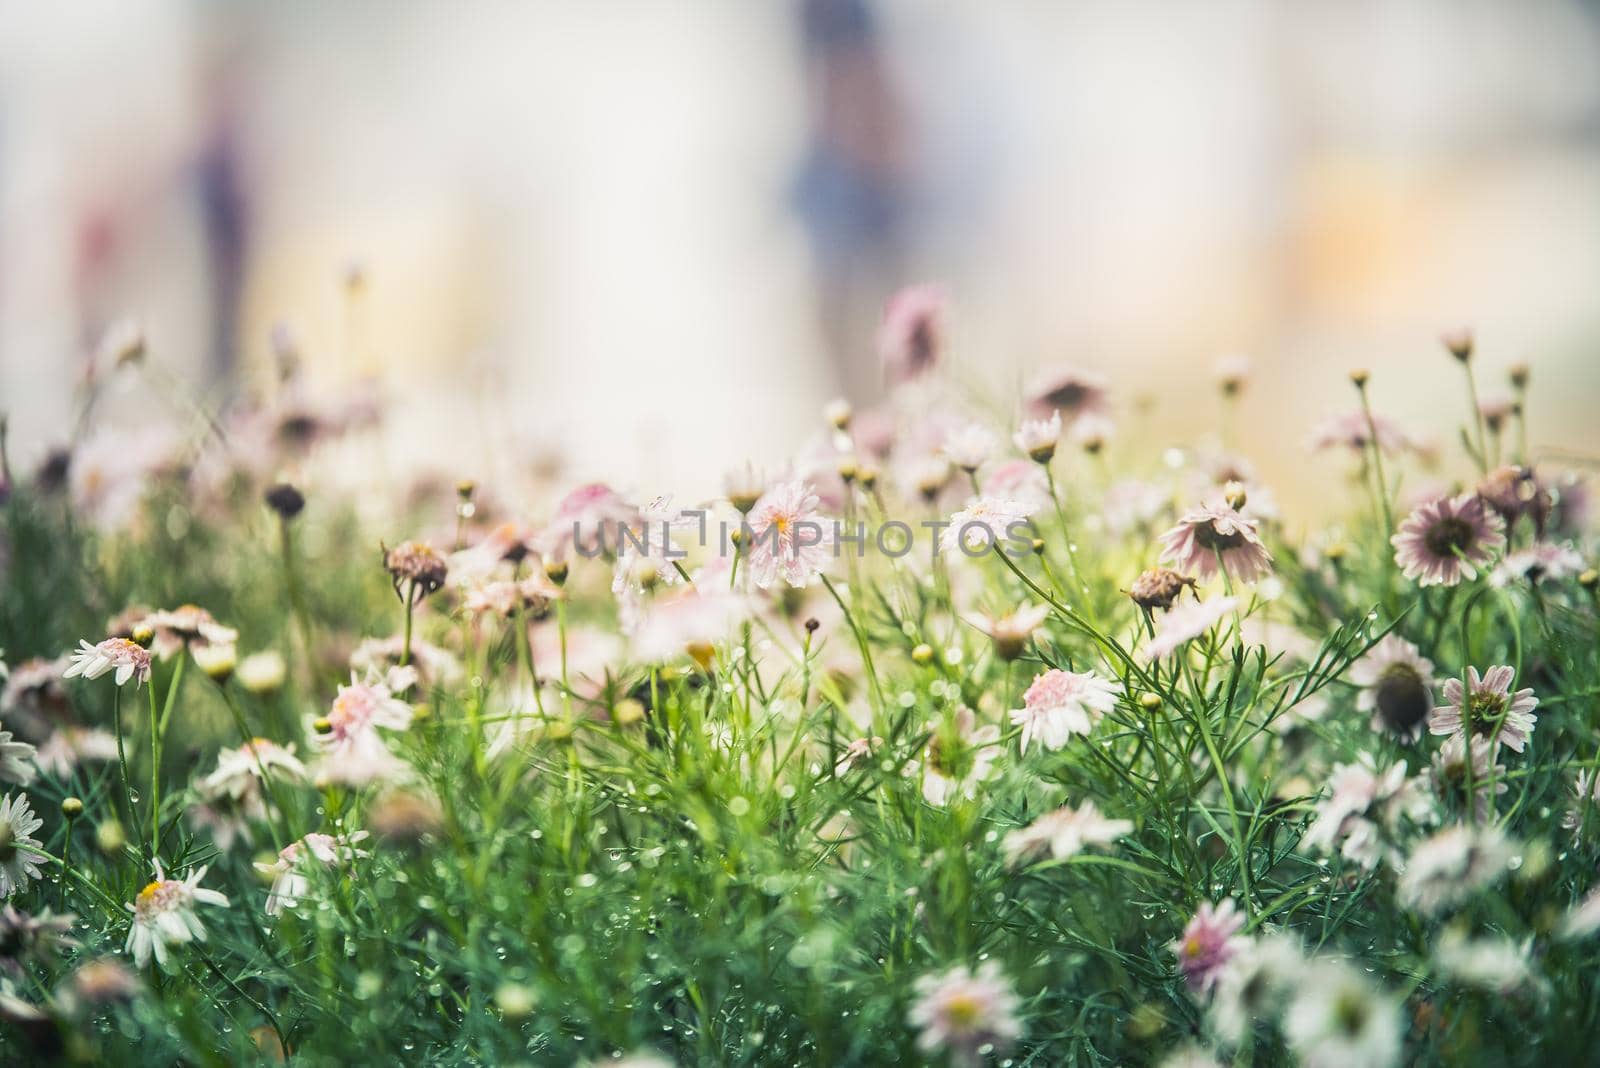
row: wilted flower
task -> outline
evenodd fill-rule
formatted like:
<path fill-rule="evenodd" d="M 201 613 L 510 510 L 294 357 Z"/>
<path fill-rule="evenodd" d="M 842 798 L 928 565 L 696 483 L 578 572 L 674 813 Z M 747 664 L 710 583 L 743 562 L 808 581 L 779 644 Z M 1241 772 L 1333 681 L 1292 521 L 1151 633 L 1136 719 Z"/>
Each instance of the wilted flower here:
<path fill-rule="evenodd" d="M 1455 825 L 1440 831 L 1417 846 L 1407 860 L 1398 884 L 1397 893 L 1402 905 L 1428 915 L 1463 901 L 1495 881 L 1505 872 L 1513 854 L 1513 849 L 1496 826 L 1488 824 L 1481 826 Z"/>
<path fill-rule="evenodd" d="M 448 563 L 426 542 L 407 541 L 384 552 L 384 567 L 389 572 L 396 595 L 403 601 L 417 604 L 444 585 L 448 574 Z"/>
<path fill-rule="evenodd" d="M 37 862 L 41 842 L 32 836 L 44 823 L 32 810 L 26 794 L 6 795 L 0 803 L 0 900 L 8 899 L 30 882 L 41 877 Z"/>
<path fill-rule="evenodd" d="M 1402 1050 L 1402 1032 L 1399 1003 L 1375 990 L 1363 975 L 1345 964 L 1325 961 L 1318 963 L 1314 970 L 1302 976 L 1284 1019 L 1284 1035 L 1306 1068 L 1386 1068 L 1399 1062 Z"/>
<path fill-rule="evenodd" d="M 1053 669 L 1036 677 L 1024 695 L 1024 707 L 1010 712 L 1011 723 L 1022 726 L 1021 749 L 1025 754 L 1030 740 L 1037 738 L 1044 749 L 1055 750 L 1063 748 L 1074 734 L 1088 735 L 1101 716 L 1114 709 L 1122 688 L 1121 684 L 1108 681 L 1091 672 L 1079 673 Z"/>
<path fill-rule="evenodd" d="M 1477 495 L 1494 510 L 1510 529 L 1519 518 L 1526 516 L 1532 520 L 1535 530 L 1542 534 L 1554 505 L 1553 496 L 1536 476 L 1531 468 L 1515 465 L 1504 465 L 1490 472 L 1477 486 Z"/>
<path fill-rule="evenodd" d="M 819 500 L 811 486 L 799 479 L 772 486 L 758 501 L 748 516 L 748 564 L 753 581 L 763 589 L 769 588 L 781 578 L 792 587 L 802 588 L 827 567 L 832 556 L 828 535 L 831 526 L 818 510 Z"/>
<path fill-rule="evenodd" d="M 1045 605 L 1024 605 L 1005 615 L 977 614 L 966 616 L 969 623 L 991 638 L 998 656 L 1005 661 L 1015 660 L 1024 652 L 1034 632 L 1048 616 L 1050 609 Z"/>
<path fill-rule="evenodd" d="M 1176 651 L 1182 645 L 1204 634 L 1239 607 L 1238 597 L 1221 597 L 1202 602 L 1194 601 L 1178 605 L 1162 617 L 1155 635 L 1143 648 L 1141 656 L 1148 662 L 1162 659 Z"/>
<path fill-rule="evenodd" d="M 886 377 L 892 385 L 915 379 L 930 370 L 938 363 L 943 345 L 944 294 L 937 286 L 923 284 L 902 288 L 887 301 L 878 337 L 878 349 Z"/>
<path fill-rule="evenodd" d="M 72 654 L 69 664 L 62 673 L 63 679 L 81 676 L 93 680 L 114 670 L 116 685 L 121 686 L 133 678 L 136 686 L 149 680 L 151 665 L 150 652 L 132 640 L 124 638 L 110 638 L 93 646 L 85 640 L 80 642 L 80 648 Z"/>
<path fill-rule="evenodd" d="M 163 969 L 169 964 L 169 947 L 206 939 L 206 931 L 195 909 L 200 904 L 228 907 L 229 901 L 222 893 L 198 886 L 208 868 L 204 866 L 195 869 L 182 880 L 168 879 L 159 860 L 153 861 L 156 878 L 139 892 L 134 902 L 125 906 L 134 917 L 124 951 L 132 953 L 137 967 L 141 969 L 147 966 L 152 956 Z"/>
<path fill-rule="evenodd" d="M 277 916 L 286 908 L 294 908 L 309 892 L 310 880 L 303 870 L 312 863 L 325 867 L 348 863 L 355 859 L 368 856 L 366 851 L 355 848 L 355 844 L 367 838 L 368 832 L 359 831 L 338 837 L 315 831 L 281 849 L 275 861 L 269 864 L 256 863 L 257 870 L 274 877 L 264 909 L 268 916 Z"/>
<path fill-rule="evenodd" d="M 1539 702 L 1530 687 L 1512 693 L 1511 688 L 1515 673 L 1513 667 L 1501 665 L 1490 668 L 1480 677 L 1475 667 L 1468 667 L 1466 687 L 1460 678 L 1446 679 L 1443 689 L 1446 704 L 1435 708 L 1429 718 L 1429 731 L 1435 735 L 1450 735 L 1464 732 L 1464 723 L 1470 723 L 1472 732 L 1501 742 L 1508 748 L 1521 754 L 1536 725 L 1534 710 Z"/>
<path fill-rule="evenodd" d="M 1128 592 L 1131 599 L 1142 608 L 1149 610 L 1158 609 L 1169 610 L 1186 587 L 1193 589 L 1196 584 L 1195 579 L 1184 576 L 1167 568 L 1157 567 L 1145 570 L 1133 582 Z"/>
<path fill-rule="evenodd" d="M 1463 494 L 1454 498 L 1441 497 L 1420 506 L 1403 522 L 1391 541 L 1396 550 L 1395 560 L 1405 576 L 1423 586 L 1441 585 L 1453 586 L 1464 580 L 1474 578 L 1479 570 L 1486 568 L 1504 542 L 1504 522 L 1475 494 Z"/>
<path fill-rule="evenodd" d="M 1004 841 L 1004 849 L 1008 859 L 1013 863 L 1048 851 L 1056 860 L 1064 860 L 1082 851 L 1086 846 L 1108 844 L 1131 832 L 1135 828 L 1131 821 L 1120 819 L 1108 819 L 1101 815 L 1093 801 L 1085 801 L 1079 808 L 1063 807 L 1040 817 L 1027 827 L 1008 833 Z"/>
<path fill-rule="evenodd" d="M 1240 936 L 1245 920 L 1232 899 L 1226 899 L 1219 904 L 1204 901 L 1184 929 L 1181 938 L 1170 946 L 1177 957 L 1179 970 L 1191 990 L 1208 993 L 1215 987 L 1227 965 L 1247 944 L 1247 940 Z"/>
<path fill-rule="evenodd" d="M 1203 580 L 1215 575 L 1220 568 L 1235 580 L 1250 583 L 1267 574 L 1271 569 L 1272 557 L 1259 536 L 1257 522 L 1226 504 L 1211 504 L 1187 513 L 1160 539 L 1163 545 L 1161 560 L 1182 572 L 1196 573 Z"/>
<path fill-rule="evenodd" d="M 924 976 L 915 982 L 918 999 L 909 1013 L 909 1022 L 920 1031 L 916 1045 L 924 1054 L 945 1051 L 956 1065 L 978 1065 L 986 1049 L 1001 1050 L 1009 1047 L 1021 1034 L 1022 1028 L 1018 1017 L 1019 1001 L 996 961 L 986 961 L 975 971 L 960 965 L 941 974 Z"/>
<path fill-rule="evenodd" d="M 1373 729 L 1382 729 L 1409 740 L 1416 739 L 1432 707 L 1433 662 L 1421 656 L 1417 646 L 1390 632 L 1381 639 L 1350 667 L 1348 680 L 1361 689 L 1356 703 L 1359 710 L 1371 713 Z"/>

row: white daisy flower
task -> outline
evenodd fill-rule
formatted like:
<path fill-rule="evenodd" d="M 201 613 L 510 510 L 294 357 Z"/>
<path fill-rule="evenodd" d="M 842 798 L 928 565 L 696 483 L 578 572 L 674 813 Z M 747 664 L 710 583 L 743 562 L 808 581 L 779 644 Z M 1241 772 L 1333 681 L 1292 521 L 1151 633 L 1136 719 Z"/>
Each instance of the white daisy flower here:
<path fill-rule="evenodd" d="M 124 951 L 133 955 L 137 968 L 145 968 L 153 955 L 158 965 L 166 968 L 170 946 L 206 940 L 206 931 L 195 909 L 200 904 L 228 907 L 229 901 L 222 893 L 198 886 L 208 868 L 204 866 L 193 870 L 182 880 L 167 878 L 159 859 L 154 862 L 155 879 L 139 892 L 134 903 L 125 906 L 134 917 Z"/>
<path fill-rule="evenodd" d="M 20 793 L 14 796 L 8 795 L 0 803 L 0 900 L 8 899 L 30 882 L 39 878 L 40 874 L 33 851 L 40 848 L 41 842 L 32 836 L 44 823 L 32 810 L 27 796 Z"/>
<path fill-rule="evenodd" d="M 81 676 L 94 680 L 114 669 L 116 685 L 121 686 L 134 678 L 136 686 L 150 680 L 151 660 L 149 651 L 132 640 L 124 638 L 110 638 L 92 646 L 87 640 L 80 640 L 80 648 L 70 655 L 70 662 L 62 674 L 63 679 Z"/>

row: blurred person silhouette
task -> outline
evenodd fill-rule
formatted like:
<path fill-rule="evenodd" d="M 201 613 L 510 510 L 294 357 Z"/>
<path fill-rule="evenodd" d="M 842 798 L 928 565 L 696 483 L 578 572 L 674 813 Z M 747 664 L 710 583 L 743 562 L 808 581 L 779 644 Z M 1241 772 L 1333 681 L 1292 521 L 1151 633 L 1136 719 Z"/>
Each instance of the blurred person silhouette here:
<path fill-rule="evenodd" d="M 800 15 L 804 52 L 809 134 L 807 147 L 794 188 L 794 207 L 806 231 L 811 250 L 820 330 L 833 362 L 841 391 L 856 402 L 868 401 L 882 392 L 882 381 L 871 344 L 885 298 L 904 281 L 913 150 L 910 123 L 886 61 L 879 21 L 866 0 L 801 0 Z"/>

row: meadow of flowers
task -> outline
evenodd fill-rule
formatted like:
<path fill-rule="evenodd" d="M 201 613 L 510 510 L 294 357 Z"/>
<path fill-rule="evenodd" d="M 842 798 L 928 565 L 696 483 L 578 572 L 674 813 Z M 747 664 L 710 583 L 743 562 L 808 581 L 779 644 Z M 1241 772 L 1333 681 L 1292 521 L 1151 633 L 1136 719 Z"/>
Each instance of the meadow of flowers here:
<path fill-rule="evenodd" d="M 171 380 L 136 328 L 114 331 L 85 374 L 80 421 L 24 468 L 13 442 L 2 475 L 0 752 L 0 1061 L 166 1063 L 1214 1065 L 1585 1064 L 1600 1061 L 1600 779 L 1600 605 L 1585 478 L 1528 451 L 1539 400 L 1526 368 L 1492 370 L 1464 332 L 1417 356 L 1437 370 L 1440 425 L 1401 428 L 1382 413 L 1383 381 L 1360 371 L 1307 442 L 1349 506 L 1339 523 L 1306 532 L 1226 443 L 1251 401 L 1247 366 L 1219 367 L 1214 438 L 1170 443 L 1091 372 L 1058 368 L 1017 399 L 962 386 L 944 358 L 943 300 L 921 287 L 890 303 L 879 340 L 890 395 L 870 411 L 835 402 L 781 470 L 733 469 L 718 500 L 675 502 L 634 484 L 474 484 L 473 472 L 395 471 L 383 462 L 381 403 L 312 393 L 291 338 L 278 336 L 275 380 L 220 408 L 167 386 L 137 424 L 102 418 L 116 383 Z"/>

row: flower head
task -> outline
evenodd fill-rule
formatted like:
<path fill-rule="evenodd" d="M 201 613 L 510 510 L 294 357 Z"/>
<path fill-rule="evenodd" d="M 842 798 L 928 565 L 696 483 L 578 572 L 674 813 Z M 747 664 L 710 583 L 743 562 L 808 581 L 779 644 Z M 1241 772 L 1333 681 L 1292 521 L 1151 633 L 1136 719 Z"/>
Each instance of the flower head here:
<path fill-rule="evenodd" d="M 137 968 L 146 968 L 152 956 L 163 969 L 169 964 L 169 947 L 206 939 L 206 931 L 195 908 L 201 904 L 228 907 L 229 901 L 222 893 L 198 886 L 208 869 L 203 866 L 194 870 L 182 880 L 168 878 L 158 858 L 154 863 L 155 879 L 140 891 L 133 902 L 125 906 L 134 917 L 124 951 L 132 953 Z"/>
<path fill-rule="evenodd" d="M 72 654 L 69 664 L 62 673 L 62 678 L 82 677 L 94 679 L 114 670 L 116 685 L 121 686 L 133 679 L 136 686 L 149 680 L 151 666 L 150 652 L 136 642 L 126 638 L 109 638 L 93 646 L 85 640 L 80 642 L 80 648 Z"/>
<path fill-rule="evenodd" d="M 1160 537 L 1164 547 L 1161 560 L 1182 572 L 1197 574 L 1203 580 L 1216 574 L 1220 568 L 1236 581 L 1253 582 L 1270 571 L 1272 557 L 1259 536 L 1257 521 L 1244 515 L 1228 504 L 1211 504 L 1186 513 L 1173 528 Z"/>
<path fill-rule="evenodd" d="M 996 962 L 986 961 L 976 971 L 961 965 L 945 972 L 920 978 L 915 985 L 918 997 L 909 1014 L 909 1022 L 920 1031 L 916 1044 L 924 1054 L 946 1051 L 955 1063 L 966 1065 L 979 1064 L 986 1046 L 997 1050 L 1008 1048 L 1022 1033 L 1018 1016 L 1019 1000 Z"/>
<path fill-rule="evenodd" d="M 1108 681 L 1091 672 L 1081 673 L 1052 669 L 1036 677 L 1024 695 L 1024 707 L 1010 712 L 1011 723 L 1022 726 L 1021 749 L 1025 753 L 1031 740 L 1037 738 L 1043 747 L 1050 750 L 1061 749 L 1074 734 L 1087 735 L 1102 715 L 1114 709 L 1122 688 L 1120 684 Z"/>
<path fill-rule="evenodd" d="M 1208 992 L 1215 987 L 1225 967 L 1248 943 L 1239 933 L 1246 921 L 1231 898 L 1216 905 L 1204 901 L 1184 929 L 1180 938 L 1171 946 L 1177 958 L 1179 971 L 1192 991 Z"/>
<path fill-rule="evenodd" d="M 975 798 L 980 786 L 994 771 L 999 755 L 1000 728 L 992 724 L 977 727 L 974 712 L 962 706 L 949 723 L 935 731 L 927 744 L 922 770 L 922 793 L 929 804 L 944 806 L 957 796 Z M 916 770 L 914 766 L 909 766 L 907 772 Z"/>
<path fill-rule="evenodd" d="M 1330 417 L 1317 426 L 1312 435 L 1311 447 L 1319 451 L 1335 448 L 1343 448 L 1357 454 L 1363 453 L 1373 442 L 1375 428 L 1377 445 L 1386 454 L 1396 454 L 1415 447 L 1411 438 L 1392 420 L 1376 414 L 1370 415 L 1359 409 Z"/>
<path fill-rule="evenodd" d="M 192 604 L 187 604 L 175 609 L 163 610 L 151 613 L 135 624 L 135 638 L 141 630 L 153 633 L 151 647 L 159 657 L 166 658 L 185 648 L 196 649 L 212 646 L 232 647 L 237 642 L 239 635 L 237 630 L 219 622 L 205 609 Z"/>
<path fill-rule="evenodd" d="M 1185 588 L 1194 589 L 1197 580 L 1182 575 L 1175 571 L 1161 567 L 1146 569 L 1137 577 L 1128 591 L 1128 595 L 1138 606 L 1147 610 L 1157 609 L 1170 610 Z"/>
<path fill-rule="evenodd" d="M 943 552 L 960 551 L 969 555 L 980 555 L 1000 541 L 1014 539 L 1017 531 L 1027 526 L 1028 511 L 1021 502 L 984 496 L 971 499 L 965 508 L 951 515 L 948 524 L 940 534 L 939 548 Z"/>
<path fill-rule="evenodd" d="M 998 440 L 995 434 L 982 424 L 970 423 L 958 428 L 946 435 L 940 451 L 950 463 L 966 472 L 973 473 L 990 459 L 998 447 Z"/>
<path fill-rule="evenodd" d="M 37 852 L 42 843 L 32 836 L 44 823 L 32 810 L 27 795 L 19 793 L 0 800 L 0 900 L 8 899 L 30 882 L 40 877 Z"/>
<path fill-rule="evenodd" d="M 1147 662 L 1159 660 L 1169 656 L 1184 644 L 1204 634 L 1239 607 L 1238 597 L 1221 597 L 1203 601 L 1193 601 L 1178 605 L 1161 617 L 1155 636 L 1143 647 L 1142 656 Z"/>
<path fill-rule="evenodd" d="M 1402 905 L 1427 915 L 1466 900 L 1498 879 L 1507 869 L 1513 855 L 1512 846 L 1492 823 L 1478 826 L 1457 825 L 1446 828 L 1419 844 L 1407 859 L 1397 887 L 1397 896 Z"/>
<path fill-rule="evenodd" d="M 772 487 L 757 502 L 747 518 L 749 537 L 748 561 L 752 580 L 763 589 L 771 588 L 780 578 L 792 587 L 802 588 L 827 567 L 832 555 L 830 548 L 830 525 L 818 510 L 819 500 L 811 485 L 801 480 L 791 480 Z"/>
<path fill-rule="evenodd" d="M 1546 542 L 1541 542 L 1507 554 L 1491 574 L 1491 582 L 1496 586 L 1502 587 L 1521 582 L 1536 585 L 1542 582 L 1558 583 L 1579 575 L 1585 568 L 1584 558 L 1569 545 Z"/>
<path fill-rule="evenodd" d="M 10 731 L 0 729 L 0 781 L 7 781 L 20 785 L 27 785 L 33 781 L 37 770 L 34 764 L 37 752 L 34 746 L 25 742 L 15 741 Z"/>
<path fill-rule="evenodd" d="M 1064 860 L 1082 851 L 1086 846 L 1108 844 L 1131 832 L 1135 828 L 1131 821 L 1120 819 L 1108 819 L 1099 812 L 1093 801 L 1086 801 L 1079 808 L 1063 807 L 1040 817 L 1027 827 L 1009 833 L 1004 840 L 1004 851 L 1012 863 L 1048 851 L 1056 860 Z"/>
<path fill-rule="evenodd" d="M 1052 409 L 1048 417 L 1041 419 L 1024 420 L 1013 436 L 1013 441 L 1018 449 L 1038 463 L 1048 463 L 1054 456 L 1062 431 L 1061 416 L 1059 410 Z"/>
<path fill-rule="evenodd" d="M 905 383 L 919 377 L 937 365 L 943 345 L 944 293 L 937 286 L 921 284 L 903 288 L 894 294 L 887 303 L 878 336 L 878 348 L 886 377 L 891 384 Z"/>
<path fill-rule="evenodd" d="M 274 876 L 265 907 L 268 916 L 277 916 L 286 908 L 294 908 L 310 891 L 310 880 L 305 872 L 308 867 L 333 867 L 369 855 L 366 851 L 355 848 L 355 844 L 367 838 L 369 832 L 359 831 L 348 835 L 336 836 L 314 832 L 280 850 L 276 860 L 270 864 L 256 863 L 257 871 Z"/>
<path fill-rule="evenodd" d="M 1441 585 L 1453 586 L 1475 577 L 1478 571 L 1486 567 L 1504 543 L 1504 521 L 1475 494 L 1463 494 L 1453 498 L 1441 497 L 1420 506 L 1403 522 L 1390 541 L 1396 550 L 1395 559 L 1405 576 L 1423 586 Z"/>
<path fill-rule="evenodd" d="M 359 785 L 398 774 L 404 766 L 387 748 L 378 728 L 404 731 L 410 724 L 413 712 L 410 705 L 397 697 L 370 671 L 365 681 L 357 681 L 353 675 L 351 686 L 341 686 L 327 716 L 314 724 L 313 745 L 323 754 L 318 766 L 317 781 Z"/>
<path fill-rule="evenodd" d="M 1433 663 L 1421 655 L 1415 645 L 1392 633 L 1380 640 L 1350 667 L 1348 680 L 1361 689 L 1356 703 L 1359 710 L 1371 713 L 1373 729 L 1386 730 L 1403 738 L 1412 739 L 1417 737 L 1432 705 Z"/>
<path fill-rule="evenodd" d="M 1308 974 L 1302 976 L 1284 1019 L 1284 1034 L 1306 1068 L 1348 1068 L 1359 1065 L 1369 1068 L 1386 1068 L 1399 1063 L 1402 1050 L 1401 1008 L 1395 1000 L 1378 992 L 1362 974 L 1344 963 L 1323 961 Z"/>
<path fill-rule="evenodd" d="M 1103 416 L 1109 412 L 1109 396 L 1104 379 L 1096 374 L 1071 368 L 1062 368 L 1037 379 L 1027 395 L 1030 409 L 1043 418 L 1053 411 L 1059 413 L 1064 422 L 1071 422 L 1087 415 Z"/>
<path fill-rule="evenodd" d="M 396 595 L 403 600 L 415 604 L 442 587 L 448 575 L 448 565 L 444 558 L 426 542 L 407 541 L 385 550 L 383 563 L 390 576 Z"/>
<path fill-rule="evenodd" d="M 1049 607 L 1045 605 L 1025 605 L 1003 615 L 979 614 L 966 617 L 968 622 L 991 638 L 998 656 L 1005 661 L 1015 660 L 1022 654 L 1036 629 L 1042 624 L 1049 614 Z"/>
<path fill-rule="evenodd" d="M 1536 725 L 1535 709 L 1539 701 L 1530 687 L 1512 692 L 1511 687 L 1515 674 L 1513 667 L 1502 665 L 1489 668 L 1481 677 L 1475 667 L 1468 667 L 1466 686 L 1459 677 L 1446 680 L 1443 689 L 1446 704 L 1433 709 L 1428 722 L 1430 733 L 1443 736 L 1464 733 L 1464 724 L 1469 723 L 1473 732 L 1497 741 L 1521 754 Z"/>

